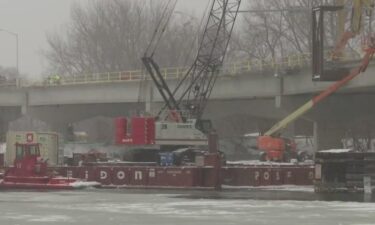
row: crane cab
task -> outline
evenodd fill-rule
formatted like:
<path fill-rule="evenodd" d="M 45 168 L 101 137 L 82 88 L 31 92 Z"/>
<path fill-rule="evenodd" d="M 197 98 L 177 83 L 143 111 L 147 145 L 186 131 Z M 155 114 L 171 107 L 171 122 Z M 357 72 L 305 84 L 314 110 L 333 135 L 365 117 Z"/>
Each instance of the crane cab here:
<path fill-rule="evenodd" d="M 150 145 L 169 146 L 207 146 L 208 144 L 207 136 L 196 127 L 196 119 L 189 119 L 185 122 L 163 121 L 157 121 L 152 117 L 136 117 L 129 119 L 122 117 L 115 120 L 116 134 L 116 144 L 123 145 L 141 145 L 145 146 Z"/>

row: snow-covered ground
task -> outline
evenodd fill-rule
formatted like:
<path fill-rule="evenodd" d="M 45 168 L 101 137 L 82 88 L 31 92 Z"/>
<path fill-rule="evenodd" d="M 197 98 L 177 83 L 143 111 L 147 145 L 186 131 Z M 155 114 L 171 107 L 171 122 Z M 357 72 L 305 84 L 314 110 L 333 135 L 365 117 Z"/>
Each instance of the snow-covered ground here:
<path fill-rule="evenodd" d="M 268 161 L 264 162 L 257 160 L 241 160 L 239 161 L 227 161 L 227 164 L 230 165 L 253 165 L 260 166 L 264 165 L 271 166 L 290 165 L 297 165 L 295 164 L 302 165 L 314 165 L 314 162 L 311 160 L 307 160 L 304 162 L 287 163 L 285 162 L 276 162 Z"/>
<path fill-rule="evenodd" d="M 352 149 L 331 149 L 327 150 L 322 150 L 318 152 L 329 153 L 346 153 L 352 151 Z"/>
<path fill-rule="evenodd" d="M 310 225 L 321 224 L 328 225 L 332 224 L 343 225 L 364 225 L 375 224 L 375 203 L 309 201 L 233 199 L 208 199 L 203 197 L 213 193 L 205 192 L 200 192 L 196 198 L 177 197 L 183 194 L 165 194 L 154 191 L 150 194 L 137 192 L 132 194 L 127 191 L 106 190 L 101 191 L 55 192 L 0 192 L 0 224 L 37 225 L 49 224 L 104 225 L 121 225 L 125 224 L 134 225 L 173 225 L 177 224 L 182 225 L 198 224 L 207 225 L 247 225 L 251 224 L 284 225 L 299 224 Z M 216 193 L 219 197 L 222 193 Z"/>
<path fill-rule="evenodd" d="M 291 185 L 265 186 L 256 186 L 258 187 L 250 186 L 230 186 L 224 185 L 221 187 L 225 190 L 236 190 L 234 189 L 243 190 L 260 190 L 275 191 L 279 191 L 298 192 L 307 192 L 311 193 L 314 192 L 314 188 L 312 185 L 302 186 Z"/>

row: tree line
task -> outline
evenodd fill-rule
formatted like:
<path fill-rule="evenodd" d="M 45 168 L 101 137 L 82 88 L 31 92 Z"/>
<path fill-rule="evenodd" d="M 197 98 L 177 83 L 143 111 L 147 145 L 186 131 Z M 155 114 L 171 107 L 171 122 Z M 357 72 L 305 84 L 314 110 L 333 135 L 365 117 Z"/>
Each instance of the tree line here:
<path fill-rule="evenodd" d="M 48 62 L 48 72 L 60 74 L 66 76 L 77 74 L 108 72 L 138 69 L 142 67 L 140 60 L 162 15 L 166 1 L 138 0 L 93 0 L 86 4 L 74 4 L 71 9 L 71 16 L 70 20 L 63 30 L 47 33 L 48 48 L 43 53 Z M 249 0 L 244 2 L 245 7 L 256 11 L 239 16 L 240 23 L 235 30 L 229 49 L 227 60 L 265 60 L 281 58 L 296 53 L 305 53 L 311 50 L 311 14 L 310 10 L 313 6 L 330 3 L 330 0 L 271 0 L 255 1 Z M 200 26 L 199 19 L 179 13 L 174 13 L 170 23 L 158 47 L 156 59 L 161 66 L 168 67 L 186 66 L 191 63 L 196 52 L 199 35 L 202 31 Z M 267 9 L 275 9 L 275 12 L 268 12 Z"/>

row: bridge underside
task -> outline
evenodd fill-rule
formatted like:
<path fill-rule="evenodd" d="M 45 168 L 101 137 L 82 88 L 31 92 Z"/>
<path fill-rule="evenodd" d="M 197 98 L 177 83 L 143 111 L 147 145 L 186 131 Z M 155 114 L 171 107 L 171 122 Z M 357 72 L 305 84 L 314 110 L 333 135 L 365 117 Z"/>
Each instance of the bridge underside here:
<path fill-rule="evenodd" d="M 316 128 L 316 135 L 320 137 L 320 148 L 336 148 L 341 147 L 341 138 L 348 135 L 355 135 L 359 137 L 368 137 L 374 135 L 375 121 L 375 94 L 369 93 L 365 94 L 357 93 L 341 93 L 330 97 L 292 125 L 285 133 L 292 135 L 306 135 L 310 136 L 314 134 L 314 121 Z M 215 127 L 222 137 L 237 137 L 247 133 L 257 132 L 266 130 L 276 122 L 290 113 L 312 97 L 312 95 L 299 95 L 295 96 L 282 97 L 280 107 L 276 107 L 276 103 L 275 98 L 264 98 L 221 100 L 217 100 L 209 102 L 204 117 L 212 119 Z M 64 133 L 70 123 L 78 123 L 84 120 L 98 116 L 113 118 L 119 116 L 129 116 L 136 115 L 143 112 L 145 107 L 144 103 L 122 103 L 108 104 L 91 104 L 36 106 L 29 107 L 27 111 L 27 115 L 33 118 L 46 122 L 53 131 Z M 20 107 L 1 107 L 0 125 L 2 134 L 7 131 L 9 122 L 21 117 L 21 111 Z M 155 110 L 163 104 L 154 103 L 153 106 Z"/>

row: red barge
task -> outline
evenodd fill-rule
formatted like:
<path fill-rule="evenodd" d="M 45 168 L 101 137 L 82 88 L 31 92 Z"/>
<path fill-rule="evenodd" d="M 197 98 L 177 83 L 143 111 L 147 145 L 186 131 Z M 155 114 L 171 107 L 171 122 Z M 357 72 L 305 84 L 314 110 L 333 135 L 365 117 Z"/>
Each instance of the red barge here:
<path fill-rule="evenodd" d="M 56 167 L 50 168 L 64 176 L 81 179 L 88 181 L 99 182 L 103 188 L 175 188 L 198 189 L 220 189 L 222 185 L 228 188 L 267 186 L 294 185 L 313 185 L 314 173 L 314 165 L 302 164 L 297 165 L 282 163 L 284 164 L 270 163 L 258 164 L 250 165 L 232 164 L 224 166 L 218 169 L 211 165 L 199 166 L 175 166 L 165 167 L 154 165 L 147 165 L 128 163 L 122 164 L 97 164 L 82 166 Z"/>
<path fill-rule="evenodd" d="M 99 162 L 95 161 L 87 162 L 82 162 L 77 166 L 73 166 L 55 167 L 51 168 L 63 176 L 81 179 L 92 182 L 99 182 L 101 187 L 112 188 L 175 188 L 198 189 L 219 189 L 223 186 L 228 187 L 239 187 L 293 185 L 313 185 L 314 173 L 314 168 L 313 164 L 303 163 L 289 163 L 267 162 L 251 161 L 247 163 L 243 162 L 230 162 L 226 163 L 218 149 L 218 138 L 216 134 L 211 134 L 208 138 L 208 147 L 205 151 L 195 150 L 188 148 L 184 149 L 192 151 L 179 151 L 159 153 L 159 162 Z M 193 156 L 189 155 L 194 152 Z"/>
<path fill-rule="evenodd" d="M 159 153 L 161 155 L 175 154 L 174 162 L 105 162 L 99 162 L 105 153 L 92 152 L 88 154 L 77 154 L 77 161 L 68 166 L 55 165 L 51 162 L 47 169 L 47 162 L 41 160 L 40 154 L 48 156 L 42 149 L 49 152 L 58 151 L 46 148 L 45 143 L 38 143 L 39 139 L 34 138 L 23 144 L 18 143 L 14 144 L 10 141 L 8 145 L 16 145 L 13 166 L 8 168 L 0 184 L 0 188 L 60 189 L 70 189 L 99 184 L 104 188 L 166 188 L 205 189 L 219 189 L 223 186 L 236 188 L 241 187 L 273 186 L 280 185 L 313 185 L 314 171 L 313 164 L 299 163 L 285 163 L 252 161 L 248 162 L 225 162 L 221 159 L 221 155 L 218 151 L 217 137 L 208 138 L 208 149 L 204 151 L 199 151 L 189 160 L 183 158 L 192 152 L 179 151 Z M 29 132 L 18 134 L 22 136 L 28 136 Z M 87 160 L 81 161 L 83 155 Z M 20 158 L 20 148 L 22 153 Z M 39 146 L 43 147 L 40 151 Z"/>

